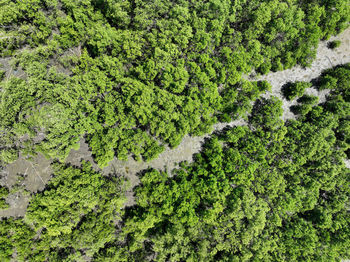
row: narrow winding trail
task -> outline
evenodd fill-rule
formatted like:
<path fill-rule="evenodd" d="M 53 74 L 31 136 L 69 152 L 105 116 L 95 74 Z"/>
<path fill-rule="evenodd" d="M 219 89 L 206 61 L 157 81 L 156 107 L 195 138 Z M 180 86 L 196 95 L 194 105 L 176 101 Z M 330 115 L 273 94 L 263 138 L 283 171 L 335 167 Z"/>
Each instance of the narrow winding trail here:
<path fill-rule="evenodd" d="M 317 57 L 309 68 L 302 68 L 298 66 L 291 69 L 273 73 L 258 77 L 248 79 L 251 80 L 267 80 L 272 86 L 272 91 L 263 95 L 264 97 L 275 96 L 282 100 L 284 109 L 283 120 L 294 118 L 293 113 L 288 109 L 293 103 L 283 98 L 281 91 L 282 86 L 288 82 L 301 81 L 309 81 L 319 76 L 323 70 L 330 68 L 337 65 L 350 62 L 350 28 L 337 36 L 331 37 L 330 41 L 337 39 L 341 41 L 341 46 L 334 50 L 327 48 L 328 41 L 320 42 L 317 52 Z M 178 147 L 174 149 L 166 148 L 166 150 L 160 154 L 158 158 L 149 162 L 138 162 L 131 158 L 127 161 L 122 161 L 115 159 L 107 167 L 102 170 L 103 174 L 115 173 L 126 176 L 131 183 L 131 188 L 139 183 L 137 173 L 149 167 L 165 170 L 171 170 L 179 165 L 178 163 L 184 161 L 192 161 L 193 154 L 199 152 L 204 141 L 210 134 L 199 137 L 186 136 Z M 30 162 L 21 157 L 13 163 L 7 166 L 0 176 L 0 183 L 10 186 L 14 184 L 18 173 L 26 172 L 27 176 L 25 183 L 26 188 L 32 192 L 40 191 L 51 177 L 50 161 L 39 155 Z M 5 211 L 0 210 L 0 217 L 7 216 L 24 216 L 28 201 L 25 196 L 20 199 L 11 200 L 11 207 Z M 82 140 L 81 145 L 79 150 L 72 150 L 68 156 L 67 163 L 75 165 L 79 165 L 81 159 L 92 161 L 91 153 L 88 148 L 87 144 Z M 245 120 L 238 120 L 227 124 L 220 123 L 213 126 L 213 131 L 220 130 L 227 126 L 237 126 L 246 124 Z M 319 96 L 320 102 L 324 101 L 327 91 L 318 92 L 315 88 L 308 88 L 305 93 Z M 132 191 L 128 191 L 128 205 L 133 203 Z M 346 165 L 350 168 L 350 161 L 346 161 Z M 95 163 L 94 168 L 98 169 Z"/>

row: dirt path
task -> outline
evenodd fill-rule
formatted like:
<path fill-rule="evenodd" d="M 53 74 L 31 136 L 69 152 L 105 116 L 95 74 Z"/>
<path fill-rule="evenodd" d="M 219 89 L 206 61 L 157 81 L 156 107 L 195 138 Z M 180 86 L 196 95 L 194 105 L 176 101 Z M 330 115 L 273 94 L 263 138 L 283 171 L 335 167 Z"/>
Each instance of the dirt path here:
<path fill-rule="evenodd" d="M 262 95 L 266 97 L 273 95 L 279 97 L 283 102 L 284 113 L 283 118 L 285 120 L 295 117 L 288 108 L 294 103 L 283 98 L 281 91 L 281 87 L 288 82 L 301 81 L 309 81 L 319 76 L 323 70 L 341 64 L 350 63 L 350 28 L 349 28 L 341 34 L 330 39 L 330 41 L 337 39 L 341 40 L 342 44 L 339 48 L 332 50 L 327 48 L 327 42 L 321 42 L 318 48 L 317 56 L 310 68 L 302 68 L 298 66 L 291 69 L 265 75 L 251 80 L 267 80 L 272 86 L 271 92 Z M 199 152 L 204 141 L 210 134 L 205 136 L 197 137 L 186 136 L 178 147 L 174 149 L 167 148 L 157 159 L 149 162 L 138 162 L 131 158 L 127 161 L 122 161 L 115 159 L 111 162 L 109 166 L 103 169 L 104 174 L 116 173 L 126 176 L 130 181 L 132 187 L 140 183 L 136 173 L 149 167 L 164 170 L 171 170 L 179 165 L 178 163 L 184 161 L 192 161 L 193 154 Z M 14 184 L 18 176 L 17 174 L 23 172 L 28 168 L 27 173 L 27 177 L 24 182 L 27 189 L 32 192 L 42 190 L 44 186 L 49 180 L 51 175 L 50 162 L 40 155 L 30 162 L 21 157 L 13 163 L 7 166 L 3 173 L 3 178 L 0 179 L 0 184 L 5 184 L 9 186 Z M 10 201 L 11 207 L 7 210 L 0 211 L 0 217 L 5 216 L 23 216 L 25 212 L 28 202 L 28 198 L 16 198 Z M 72 150 L 68 157 L 67 162 L 73 165 L 79 165 L 81 159 L 92 161 L 91 153 L 88 148 L 87 144 L 82 140 L 81 145 L 79 150 Z M 226 126 L 244 125 L 246 124 L 242 119 L 228 124 L 215 124 L 213 130 L 220 130 Z M 326 91 L 319 92 L 313 88 L 308 88 L 305 93 L 319 96 L 321 102 L 325 100 Z M 130 190 L 127 194 L 129 200 L 127 206 L 133 203 L 132 191 Z M 350 169 L 350 163 L 348 160 L 346 163 Z"/>

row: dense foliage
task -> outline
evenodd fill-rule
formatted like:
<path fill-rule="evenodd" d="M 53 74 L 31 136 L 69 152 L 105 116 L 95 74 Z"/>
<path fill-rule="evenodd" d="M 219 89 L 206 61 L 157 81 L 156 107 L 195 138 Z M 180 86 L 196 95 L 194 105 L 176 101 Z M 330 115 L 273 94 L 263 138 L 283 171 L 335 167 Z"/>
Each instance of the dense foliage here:
<path fill-rule="evenodd" d="M 6 203 L 6 197 L 8 196 L 9 192 L 8 188 L 3 186 L 0 186 L 0 209 L 4 209 L 10 206 Z"/>
<path fill-rule="evenodd" d="M 0 255 L 1 261 L 10 261 L 11 256 L 16 248 L 17 261 L 81 261 L 91 256 L 106 244 L 116 239 L 117 225 L 123 213 L 125 185 L 122 180 L 114 178 L 104 177 L 92 170 L 91 164 L 84 162 L 81 169 L 55 164 L 55 175 L 43 192 L 36 194 L 32 199 L 28 207 L 24 220 L 5 219 L 0 222 Z"/>
<path fill-rule="evenodd" d="M 53 158 L 64 159 L 72 148 L 76 147 L 81 137 L 85 137 L 99 165 L 104 166 L 115 156 L 125 160 L 130 153 L 137 158 L 152 159 L 167 145 L 176 147 L 185 134 L 199 135 L 207 132 L 217 119 L 225 121 L 244 113 L 265 85 L 253 84 L 242 80 L 242 74 L 249 74 L 253 69 L 261 73 L 289 68 L 298 63 L 307 67 L 314 57 L 319 40 L 341 31 L 348 25 L 350 14 L 349 0 L 326 1 L 290 0 L 248 0 L 235 1 L 223 0 L 177 1 L 159 0 L 147 1 L 133 0 L 26 0 L 0 0 L 0 53 L 7 68 L 0 85 L 0 156 L 2 161 L 9 162 L 14 160 L 19 149 L 27 153 L 40 151 Z"/>
<path fill-rule="evenodd" d="M 287 83 L 282 89 L 283 94 L 288 100 L 292 100 L 303 95 L 306 89 L 311 87 L 312 85 L 312 83 L 299 81 L 297 82 L 291 83 Z"/>
<path fill-rule="evenodd" d="M 317 96 L 304 95 L 297 100 L 297 101 L 299 104 L 291 106 L 291 110 L 296 114 L 305 115 L 310 111 L 312 110 L 313 105 L 317 104 L 319 99 L 318 98 Z"/>
<path fill-rule="evenodd" d="M 249 74 L 261 74 L 289 68 L 295 65 L 308 66 L 314 60 L 318 42 L 344 30 L 350 23 L 350 0 L 171 0 L 0 0 L 0 168 L 16 159 L 19 153 L 30 156 L 39 152 L 52 159 L 53 175 L 45 189 L 34 194 L 24 187 L 25 174 L 10 188 L 0 186 L 0 209 L 6 208 L 9 194 L 20 192 L 31 199 L 24 218 L 0 218 L 0 261 L 7 261 L 244 261 L 339 261 L 350 257 L 350 172 L 343 162 L 350 157 L 350 64 L 327 70 L 316 81 L 288 83 L 282 91 L 288 100 L 295 100 L 291 109 L 296 115 L 296 120 L 282 121 L 282 102 L 275 97 L 258 98 L 271 87 L 266 81 L 252 82 L 247 80 Z M 216 121 L 227 122 L 244 117 L 248 126 L 229 127 L 209 137 L 192 163 L 185 162 L 169 173 L 153 169 L 142 170 L 139 184 L 134 190 L 135 204 L 126 208 L 126 182 L 115 175 L 103 176 L 86 161 L 79 167 L 62 164 L 72 149 L 78 149 L 82 138 L 86 141 L 99 167 L 104 167 L 115 157 L 124 160 L 130 155 L 139 160 L 149 160 L 156 157 L 166 146 L 176 147 L 186 135 L 200 135 L 208 133 Z M 329 91 L 325 103 L 319 104 L 318 97 L 303 94 L 310 86 Z M 329 43 L 329 48 L 336 48 L 340 42 Z"/>
<path fill-rule="evenodd" d="M 166 173 L 155 170 L 146 171 L 142 176 L 140 185 L 136 190 L 137 205 L 126 215 L 124 232 L 129 240 L 129 245 L 122 249 L 118 246 L 107 248 L 99 261 L 144 261 L 151 257 L 153 261 L 338 261 L 342 258 L 350 258 L 350 214 L 348 210 L 350 197 L 350 173 L 343 161 L 350 147 L 349 125 L 350 107 L 350 64 L 324 73 L 319 82 L 322 89 L 326 86 L 332 89 L 324 105 L 314 105 L 309 112 L 285 123 L 280 120 L 282 113 L 281 102 L 274 98 L 258 100 L 249 121 L 249 126 L 230 128 L 207 141 L 202 152 L 196 156 L 194 164 L 183 164 L 182 168 L 173 171 L 173 177 L 169 177 Z M 314 102 L 314 98 L 305 96 L 300 100 L 305 103 Z"/>
<path fill-rule="evenodd" d="M 20 219 L 7 218 L 9 219 L 4 219 L 0 220 L 0 260 L 7 262 L 11 261 L 11 257 L 16 250 L 16 257 L 17 261 L 25 261 L 26 254 L 30 253 L 31 249 L 32 242 L 30 241 L 35 235 L 34 231 L 30 227 L 23 223 L 24 222 Z"/>
<path fill-rule="evenodd" d="M 84 162 L 81 169 L 56 164 L 54 177 L 44 191 L 37 194 L 32 198 L 24 219 L 5 219 L 0 222 L 0 252 L 2 261 L 9 261 L 15 249 L 17 261 L 82 261 L 86 260 L 101 261 L 338 261 L 350 257 L 350 215 L 349 211 L 350 189 L 350 173 L 343 160 L 349 157 L 350 139 L 349 119 L 350 113 L 350 64 L 326 71 L 314 84 L 320 89 L 330 88 L 330 92 L 325 103 L 319 105 L 314 97 L 305 95 L 298 99 L 298 104 L 311 106 L 308 111 L 298 115 L 296 120 L 282 121 L 281 101 L 274 97 L 257 99 L 248 121 L 248 126 L 230 127 L 210 137 L 205 143 L 201 152 L 196 155 L 193 163 L 182 163 L 180 168 L 173 170 L 171 175 L 154 169 L 144 170 L 141 175 L 141 183 L 135 189 L 136 205 L 123 209 L 125 188 L 121 180 L 110 177 L 103 177 Z"/>

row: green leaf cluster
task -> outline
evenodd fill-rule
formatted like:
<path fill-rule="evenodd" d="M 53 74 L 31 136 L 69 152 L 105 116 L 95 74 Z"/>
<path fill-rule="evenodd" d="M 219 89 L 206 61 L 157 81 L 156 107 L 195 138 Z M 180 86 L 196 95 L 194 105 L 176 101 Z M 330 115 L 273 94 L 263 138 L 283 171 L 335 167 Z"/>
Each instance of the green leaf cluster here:
<path fill-rule="evenodd" d="M 4 209 L 9 207 L 10 206 L 6 203 L 6 199 L 9 193 L 9 191 L 7 187 L 1 186 L 0 187 L 0 209 Z"/>
<path fill-rule="evenodd" d="M 312 85 L 312 83 L 308 82 L 304 82 L 296 81 L 298 82 L 291 83 L 287 83 L 282 89 L 282 90 L 284 97 L 286 97 L 287 100 L 292 100 L 303 95 L 306 89 L 311 87 Z"/>

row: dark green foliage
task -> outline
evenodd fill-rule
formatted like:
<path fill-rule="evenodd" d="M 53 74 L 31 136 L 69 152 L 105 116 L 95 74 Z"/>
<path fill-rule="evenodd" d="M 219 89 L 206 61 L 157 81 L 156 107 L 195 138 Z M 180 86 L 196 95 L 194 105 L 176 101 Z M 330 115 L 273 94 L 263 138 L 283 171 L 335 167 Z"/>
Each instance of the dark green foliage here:
<path fill-rule="evenodd" d="M 212 125 L 218 118 L 224 121 L 244 115 L 251 107 L 251 103 L 264 88 L 264 84 L 241 82 L 242 74 L 249 74 L 253 68 L 262 73 L 289 68 L 297 63 L 308 66 L 314 57 L 319 40 L 342 31 L 348 24 L 350 11 L 348 0 L 334 1 L 299 1 L 295 0 L 241 1 L 215 0 L 185 1 L 158 1 L 64 0 L 46 0 L 12 1 L 1 0 L 0 5 L 0 54 L 4 57 L 12 55 L 13 69 L 8 70 L 8 80 L 1 81 L 0 129 L 6 139 L 5 146 L 1 146 L 1 157 L 5 163 L 12 161 L 20 149 L 28 153 L 39 151 L 52 158 L 65 159 L 81 138 L 85 137 L 99 165 L 103 167 L 115 156 L 124 160 L 131 154 L 137 159 L 149 160 L 156 157 L 166 145 L 176 147 L 186 134 L 199 135 L 209 132 Z M 14 77 L 10 73 L 21 70 L 24 74 Z M 26 133 L 31 135 L 26 141 L 19 140 Z M 45 139 L 35 139 L 41 132 Z"/>
<path fill-rule="evenodd" d="M 350 156 L 350 91 L 350 63 L 345 65 L 339 66 L 333 69 L 325 71 L 317 82 L 318 83 L 317 87 L 320 89 L 329 88 L 331 90 L 324 105 L 325 109 L 332 114 L 335 118 L 339 119 L 339 126 L 336 134 L 338 139 L 339 146 L 344 149 L 348 157 Z"/>
<path fill-rule="evenodd" d="M 297 102 L 299 103 L 311 105 L 314 105 L 318 103 L 318 97 L 316 96 L 306 95 L 304 95 L 298 99 Z"/>
<path fill-rule="evenodd" d="M 291 107 L 291 110 L 294 114 L 299 115 L 305 115 L 312 110 L 312 105 L 310 104 L 300 104 L 296 105 L 292 105 Z"/>
<path fill-rule="evenodd" d="M 350 77 L 349 73 L 350 69 L 350 64 L 345 64 L 332 69 L 326 70 L 323 72 L 320 78 L 317 82 L 317 88 L 321 89 L 321 90 L 326 88 L 331 89 L 331 99 L 338 96 L 338 97 L 343 99 L 346 103 L 350 101 L 350 92 L 349 83 Z M 328 85 L 325 88 L 324 85 Z M 333 79 L 331 80 L 329 82 L 329 79 Z"/>
<path fill-rule="evenodd" d="M 34 237 L 35 233 L 30 227 L 23 223 L 22 219 L 15 219 L 11 218 L 7 219 L 0 219 L 0 260 L 6 262 L 12 261 L 12 255 L 16 250 L 16 261 L 25 261 L 26 256 L 31 253 L 31 245 L 32 247 L 31 239 Z"/>
<path fill-rule="evenodd" d="M 283 94 L 286 99 L 291 100 L 295 99 L 295 98 L 303 95 L 305 91 L 306 88 L 310 88 L 312 85 L 312 83 L 306 82 L 295 82 L 293 83 L 287 83 L 282 89 Z"/>
<path fill-rule="evenodd" d="M 7 187 L 1 186 L 0 187 L 0 209 L 4 209 L 10 206 L 6 203 L 6 199 L 9 193 L 9 191 Z"/>
<path fill-rule="evenodd" d="M 328 47 L 331 49 L 336 49 L 337 48 L 341 45 L 341 41 L 337 40 L 333 40 L 335 41 L 332 41 L 328 43 Z"/>
<path fill-rule="evenodd" d="M 280 118 L 283 113 L 282 105 L 282 101 L 275 97 L 271 97 L 270 99 L 263 98 L 256 101 L 251 115 L 249 119 L 250 124 L 255 128 L 261 128 L 270 130 L 277 129 L 284 123 Z"/>
<path fill-rule="evenodd" d="M 4 80 L 6 73 L 6 72 L 0 69 L 0 81 Z"/>
<path fill-rule="evenodd" d="M 294 114 L 305 115 L 309 112 L 311 111 L 313 106 L 318 103 L 318 98 L 319 97 L 315 96 L 304 95 L 298 99 L 297 102 L 301 103 L 296 105 L 291 106 L 291 109 Z"/>
<path fill-rule="evenodd" d="M 242 80 L 239 85 L 230 86 L 226 87 L 221 93 L 222 99 L 222 111 L 219 115 L 221 120 L 228 122 L 233 118 L 234 120 L 240 116 L 245 118 L 247 113 L 249 113 L 252 109 L 252 105 L 251 101 L 256 100 L 260 94 L 271 89 L 271 87 L 269 83 L 265 81 L 253 82 Z M 241 92 L 238 91 L 240 88 Z"/>

